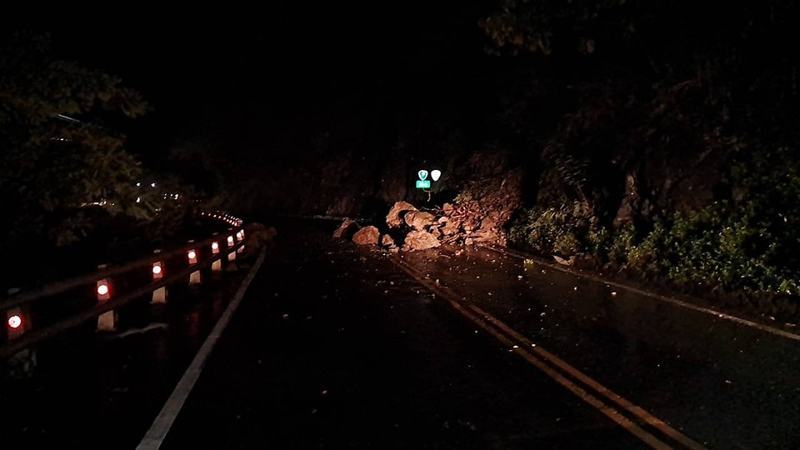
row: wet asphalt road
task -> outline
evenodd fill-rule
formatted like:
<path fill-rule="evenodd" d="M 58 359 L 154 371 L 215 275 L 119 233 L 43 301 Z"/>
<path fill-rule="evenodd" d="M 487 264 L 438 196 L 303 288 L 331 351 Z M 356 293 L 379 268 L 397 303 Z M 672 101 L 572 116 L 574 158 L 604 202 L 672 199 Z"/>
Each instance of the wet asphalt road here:
<path fill-rule="evenodd" d="M 215 351 L 166 440 L 164 448 L 372 448 L 376 449 L 463 448 L 643 448 L 641 443 L 533 369 L 491 339 L 476 332 L 384 257 L 345 243 L 332 243 L 326 234 L 310 233 L 297 236 L 281 235 L 281 243 L 269 257 Z"/>
<path fill-rule="evenodd" d="M 120 309 L 118 331 L 97 333 L 92 322 L 47 341 L 26 355 L 34 355 L 36 363 L 23 373 L 19 367 L 11 371 L 6 364 L 0 374 L 0 448 L 37 449 L 97 448 L 116 449 L 134 448 L 145 432 L 242 279 L 242 272 L 227 272 L 215 278 L 206 270 L 202 287 L 170 286 L 167 305 L 149 305 L 149 297 Z"/>
<path fill-rule="evenodd" d="M 208 362 L 165 441 L 163 448 L 631 448 L 645 448 L 643 443 L 470 324 L 379 253 L 329 239 L 329 230 L 317 225 L 297 226 L 285 227 Z M 456 255 L 445 249 L 404 255 L 402 260 L 500 319 L 536 343 L 709 448 L 800 448 L 800 387 L 798 343 L 714 317 L 628 293 L 570 275 L 480 249 Z M 139 441 L 238 285 L 241 273 L 225 282 L 208 285 L 200 291 L 178 292 L 168 307 L 129 315 L 134 334 L 98 338 L 93 334 L 75 333 L 41 346 L 35 377 L 3 383 L 0 390 L 5 407 L 0 432 L 5 443 L 21 448 L 133 448 Z"/>
<path fill-rule="evenodd" d="M 409 254 L 404 257 L 410 264 L 458 292 L 468 301 L 474 303 L 614 391 L 706 446 L 721 449 L 757 448 L 794 449 L 800 446 L 800 343 L 723 319 L 617 289 L 572 275 L 486 250 L 477 249 L 457 257 L 448 251 Z"/>

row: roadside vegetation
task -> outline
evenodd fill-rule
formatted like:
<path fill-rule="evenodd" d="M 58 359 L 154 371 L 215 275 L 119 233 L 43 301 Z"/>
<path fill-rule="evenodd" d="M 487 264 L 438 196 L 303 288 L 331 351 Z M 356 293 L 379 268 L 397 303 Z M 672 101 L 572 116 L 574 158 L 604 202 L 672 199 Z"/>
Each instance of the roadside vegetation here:
<path fill-rule="evenodd" d="M 713 2 L 701 6 L 679 1 L 632 2 L 620 0 L 600 2 L 509 1 L 481 23 L 493 43 L 492 52 L 527 59 L 531 63 L 525 74 L 536 82 L 515 78 L 523 95 L 510 97 L 507 119 L 527 149 L 533 195 L 511 225 L 511 242 L 546 256 L 555 255 L 597 268 L 665 283 L 699 293 L 733 293 L 762 298 L 787 297 L 796 300 L 800 292 L 800 141 L 795 120 L 800 108 L 800 56 L 779 43 L 795 40 L 800 9 L 794 2 L 775 0 L 741 5 Z M 553 104 L 553 95 L 571 107 L 549 115 L 541 107 Z M 549 133 L 540 125 L 553 124 Z"/>
<path fill-rule="evenodd" d="M 0 194 L 3 201 L 0 217 L 0 251 L 7 255 L 15 255 L 15 263 L 4 275 L 3 287 L 14 287 L 33 277 L 58 278 L 79 267 L 84 269 L 100 262 L 110 262 L 111 255 L 130 255 L 179 232 L 185 226 L 192 190 L 174 177 L 157 176 L 142 167 L 136 155 L 126 147 L 126 138 L 122 131 L 128 121 L 141 117 L 151 108 L 138 92 L 124 86 L 122 80 L 105 72 L 56 57 L 48 36 L 34 33 L 16 33 L 4 38 L 0 47 Z"/>

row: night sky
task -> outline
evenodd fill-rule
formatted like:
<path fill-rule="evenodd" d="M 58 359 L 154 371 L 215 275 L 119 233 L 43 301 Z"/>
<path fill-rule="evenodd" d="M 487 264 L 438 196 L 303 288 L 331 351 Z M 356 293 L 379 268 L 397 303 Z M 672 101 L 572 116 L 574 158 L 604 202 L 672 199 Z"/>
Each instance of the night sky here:
<path fill-rule="evenodd" d="M 59 55 L 120 76 L 126 85 L 138 89 L 154 109 L 149 115 L 126 125 L 130 148 L 147 162 L 157 164 L 168 148 L 181 140 L 211 137 L 244 152 L 273 153 L 302 145 L 311 136 L 326 132 L 356 140 L 367 140 L 372 147 L 390 147 L 400 128 L 441 113 L 462 122 L 481 120 L 484 99 L 498 61 L 485 53 L 486 39 L 477 23 L 493 5 L 439 5 L 435 8 L 405 4 L 404 8 L 301 11 L 274 7 L 268 12 L 196 20 L 127 24 L 109 23 L 50 28 Z"/>

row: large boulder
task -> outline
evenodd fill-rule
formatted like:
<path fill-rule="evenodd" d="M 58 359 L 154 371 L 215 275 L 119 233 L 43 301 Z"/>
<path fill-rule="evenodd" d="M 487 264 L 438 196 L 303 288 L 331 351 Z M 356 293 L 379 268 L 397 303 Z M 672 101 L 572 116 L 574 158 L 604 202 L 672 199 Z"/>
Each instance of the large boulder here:
<path fill-rule="evenodd" d="M 379 242 L 380 237 L 380 233 L 378 229 L 374 226 L 367 226 L 357 231 L 353 236 L 352 241 L 358 245 L 362 245 L 377 246 Z"/>
<path fill-rule="evenodd" d="M 426 228 L 435 224 L 436 218 L 433 214 L 427 212 L 419 211 L 409 211 L 405 214 L 404 219 L 405 223 L 410 227 L 415 230 L 425 230 Z"/>
<path fill-rule="evenodd" d="M 439 240 L 431 233 L 424 231 L 415 230 L 408 233 L 405 238 L 403 248 L 404 251 L 412 251 L 423 250 L 440 246 Z"/>
<path fill-rule="evenodd" d="M 358 230 L 358 226 L 356 222 L 352 219 L 346 218 L 334 232 L 332 237 L 335 239 L 348 239 Z"/>
<path fill-rule="evenodd" d="M 386 217 L 386 224 L 391 228 L 399 228 L 403 223 L 403 214 L 409 211 L 415 211 L 418 209 L 409 203 L 404 201 L 397 201 L 392 207 Z"/>

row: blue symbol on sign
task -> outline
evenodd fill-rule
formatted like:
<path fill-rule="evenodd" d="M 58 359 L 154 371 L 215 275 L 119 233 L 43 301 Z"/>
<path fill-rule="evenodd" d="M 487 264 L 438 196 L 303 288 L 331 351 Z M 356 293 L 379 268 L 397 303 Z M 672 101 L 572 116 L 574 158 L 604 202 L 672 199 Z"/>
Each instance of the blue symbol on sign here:
<path fill-rule="evenodd" d="M 426 170 L 420 170 L 418 173 L 419 178 L 421 181 L 425 181 L 428 175 L 428 171 Z"/>

